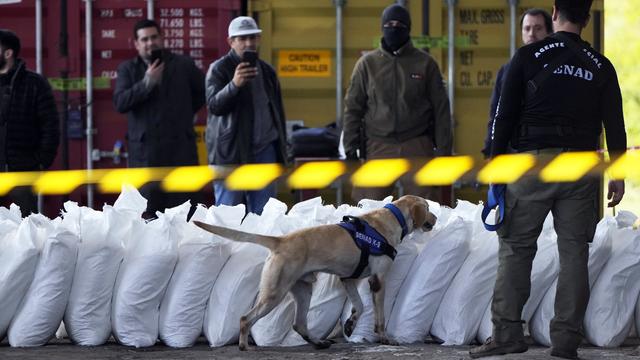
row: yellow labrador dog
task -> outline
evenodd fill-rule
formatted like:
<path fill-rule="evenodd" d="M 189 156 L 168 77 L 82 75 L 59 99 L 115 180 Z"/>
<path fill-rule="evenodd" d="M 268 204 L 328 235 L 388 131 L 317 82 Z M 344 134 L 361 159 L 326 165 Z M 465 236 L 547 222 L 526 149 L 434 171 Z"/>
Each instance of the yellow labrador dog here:
<path fill-rule="evenodd" d="M 327 272 L 341 277 L 353 306 L 352 314 L 344 326 L 344 332 L 348 336 L 352 333 L 358 318 L 363 313 L 363 305 L 357 290 L 357 280 L 368 276 L 375 309 L 375 330 L 383 344 L 395 343 L 386 337 L 384 314 L 384 277 L 392 262 L 396 252 L 393 248 L 400 243 L 404 234 L 417 229 L 431 230 L 437 219 L 429 210 L 427 202 L 424 198 L 408 195 L 400 198 L 384 208 L 374 210 L 351 220 L 360 224 L 364 221 L 376 232 L 386 240 L 384 247 L 392 249 L 393 256 L 362 254 L 362 243 L 356 244 L 357 235 L 353 235 L 341 225 L 325 225 L 299 230 L 283 236 L 266 236 L 248 233 L 195 221 L 196 225 L 210 232 L 232 240 L 259 244 L 270 249 L 270 254 L 265 263 L 262 273 L 258 298 L 253 308 L 240 319 L 240 335 L 239 346 L 240 350 L 246 350 L 248 346 L 248 335 L 254 323 L 266 315 L 281 302 L 288 292 L 292 293 L 297 305 L 296 316 L 293 328 L 307 341 L 317 348 L 326 348 L 330 346 L 331 341 L 310 338 L 307 327 L 307 314 L 312 293 L 312 283 L 315 279 L 314 272 Z M 377 237 L 368 237 L 369 242 L 376 244 Z M 366 239 L 367 235 L 358 235 Z"/>

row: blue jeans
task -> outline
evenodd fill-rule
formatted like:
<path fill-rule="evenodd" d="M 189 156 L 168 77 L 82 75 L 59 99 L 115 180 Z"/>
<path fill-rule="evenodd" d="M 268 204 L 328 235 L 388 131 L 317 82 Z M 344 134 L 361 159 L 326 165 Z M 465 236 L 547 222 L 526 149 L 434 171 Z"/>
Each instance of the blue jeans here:
<path fill-rule="evenodd" d="M 270 197 L 276 197 L 276 184 L 274 182 L 261 190 L 255 191 L 233 191 L 229 190 L 224 187 L 224 181 L 214 181 L 215 206 L 228 205 L 232 206 L 240 204 L 245 204 L 247 208 L 247 212 L 251 212 L 260 215 L 264 207 Z M 276 150 L 277 142 L 274 143 L 261 152 L 255 155 L 255 163 L 273 163 L 277 162 L 277 155 Z"/>

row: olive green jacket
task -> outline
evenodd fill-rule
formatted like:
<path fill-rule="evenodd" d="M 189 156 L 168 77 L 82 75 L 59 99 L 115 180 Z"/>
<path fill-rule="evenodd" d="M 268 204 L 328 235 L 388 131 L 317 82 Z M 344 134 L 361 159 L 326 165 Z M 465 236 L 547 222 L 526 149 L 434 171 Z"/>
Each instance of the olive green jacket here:
<path fill-rule="evenodd" d="M 381 47 L 361 57 L 355 66 L 345 98 L 345 109 L 343 123 L 345 153 L 350 154 L 360 147 L 360 126 L 364 123 L 366 138 L 389 143 L 400 143 L 419 136 L 428 135 L 436 146 L 435 155 L 450 155 L 452 147 L 452 127 L 449 101 L 438 65 L 428 53 L 418 49 L 410 41 L 393 54 Z"/>

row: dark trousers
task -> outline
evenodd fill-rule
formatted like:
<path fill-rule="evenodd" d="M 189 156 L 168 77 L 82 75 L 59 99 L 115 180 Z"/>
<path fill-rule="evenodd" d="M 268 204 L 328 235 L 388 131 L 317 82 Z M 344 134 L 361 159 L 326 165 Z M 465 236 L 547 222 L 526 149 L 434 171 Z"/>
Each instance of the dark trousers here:
<path fill-rule="evenodd" d="M 177 192 L 166 192 L 161 188 L 161 184 L 158 182 L 153 182 L 147 184 L 140 188 L 141 195 L 147 199 L 147 208 L 143 217 L 148 218 L 154 217 L 157 211 L 164 212 L 167 208 L 171 208 L 182 204 L 187 201 L 191 201 L 191 208 L 187 218 L 190 218 L 193 214 L 197 205 L 198 204 L 203 202 L 203 197 L 201 193 L 197 192 L 193 193 Z"/>
<path fill-rule="evenodd" d="M 224 185 L 224 181 L 214 181 L 215 206 L 224 205 L 234 206 L 240 204 L 246 204 L 246 213 L 253 213 L 261 215 L 264 207 L 270 198 L 277 196 L 277 189 L 275 181 L 261 190 L 253 191 L 235 191 L 227 189 Z M 274 143 L 255 155 L 255 163 L 277 163 L 277 142 Z"/>
<path fill-rule="evenodd" d="M 434 147 L 432 141 L 426 136 L 420 136 L 401 143 L 387 143 L 369 139 L 367 141 L 367 159 L 381 159 L 400 158 L 423 157 L 430 157 L 434 156 Z M 356 203 L 365 198 L 376 200 L 381 200 L 388 196 L 393 194 L 393 186 L 387 187 L 372 187 L 364 188 L 354 187 L 352 191 L 352 199 Z M 415 195 L 434 200 L 434 188 L 421 186 L 416 185 L 411 176 L 407 176 L 400 179 L 405 195 Z"/>
<path fill-rule="evenodd" d="M 598 192 L 598 179 L 590 178 L 581 180 L 575 183 L 542 183 L 535 177 L 527 177 L 507 186 L 504 224 L 498 231 L 500 244 L 499 251 L 499 265 L 492 304 L 493 338 L 498 343 L 520 341 L 524 339 L 521 316 L 523 308 L 530 294 L 530 279 L 532 263 L 537 249 L 536 241 L 540 234 L 547 214 L 551 211 L 553 215 L 560 261 L 560 267 L 555 304 L 555 315 L 550 324 L 550 334 L 553 347 L 572 350 L 577 348 L 583 339 L 583 321 L 589 298 L 588 265 L 588 245 L 593 239 L 598 218 L 597 198 Z"/>
<path fill-rule="evenodd" d="M 21 186 L 14 188 L 5 196 L 0 199 L 0 204 L 6 207 L 9 207 L 11 203 L 14 203 L 20 207 L 23 218 L 33 213 L 38 213 L 37 200 L 37 195 L 33 193 L 31 186 Z"/>

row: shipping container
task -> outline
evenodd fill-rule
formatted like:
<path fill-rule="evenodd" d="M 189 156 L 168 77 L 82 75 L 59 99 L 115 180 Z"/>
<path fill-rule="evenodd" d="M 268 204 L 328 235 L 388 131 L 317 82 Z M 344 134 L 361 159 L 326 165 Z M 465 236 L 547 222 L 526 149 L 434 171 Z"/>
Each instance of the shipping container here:
<path fill-rule="evenodd" d="M 282 84 L 287 121 L 303 121 L 306 126 L 323 126 L 342 117 L 342 101 L 354 64 L 361 55 L 376 47 L 381 36 L 380 17 L 383 9 L 395 1 L 385 0 L 95 0 L 26 0 L 0 6 L 0 27 L 14 30 L 23 41 L 22 55 L 29 68 L 42 72 L 54 86 L 59 110 L 67 124 L 68 147 L 61 146 L 54 168 L 59 169 L 109 168 L 126 166 L 125 151 L 126 117 L 114 111 L 112 96 L 118 64 L 136 55 L 133 43 L 132 24 L 145 17 L 155 18 L 164 30 L 165 46 L 177 52 L 192 56 L 202 71 L 206 71 L 209 63 L 228 51 L 227 28 L 230 19 L 246 12 L 255 18 L 263 32 L 259 56 L 274 65 Z M 397 2 L 407 6 L 412 16 L 412 36 L 416 45 L 430 52 L 439 65 L 450 92 L 453 107 L 456 154 L 472 155 L 476 161 L 482 161 L 480 153 L 488 119 L 489 99 L 498 69 L 521 43 L 519 20 L 526 8 L 539 7 L 551 11 L 552 0 L 406 0 Z M 604 35 L 603 0 L 594 0 L 592 17 L 582 36 L 598 50 L 602 50 Z M 466 183 L 444 194 L 444 203 L 455 197 L 477 201 L 485 194 Z M 203 110 L 197 116 L 196 128 L 199 135 L 199 155 L 203 164 L 206 156 L 202 135 L 207 113 Z M 46 197 L 47 215 L 57 215 L 64 197 Z M 68 197 L 85 205 L 88 201 L 87 187 L 83 186 Z M 113 201 L 113 197 L 95 193 L 94 208 Z M 88 66 L 91 71 L 92 93 L 86 91 Z M 450 52 L 448 39 L 452 34 L 455 40 Z M 86 6 L 91 6 L 90 17 L 86 16 Z M 87 46 L 92 46 L 87 58 Z M 209 185 L 204 191 L 212 192 Z"/>
<path fill-rule="evenodd" d="M 0 5 L 0 27 L 14 30 L 22 41 L 22 54 L 29 69 L 37 70 L 47 77 L 54 88 L 60 114 L 67 124 L 67 149 L 62 143 L 53 169 L 62 169 L 109 168 L 126 166 L 126 116 L 116 112 L 112 102 L 117 67 L 120 63 L 137 55 L 133 42 L 133 25 L 142 18 L 154 18 L 164 31 L 164 46 L 177 53 L 190 55 L 202 71 L 206 73 L 209 63 L 228 51 L 227 28 L 230 19 L 241 14 L 241 0 L 100 0 L 96 1 L 70 0 L 25 0 L 12 4 Z M 87 205 L 87 187 L 83 186 L 68 197 L 45 197 L 45 213 L 50 216 L 56 216 L 64 200 L 70 199 Z M 206 163 L 206 150 L 203 143 L 203 135 L 207 112 L 203 109 L 197 114 L 196 125 L 200 163 Z M 101 207 L 104 202 L 113 203 L 114 197 L 95 192 L 94 207 Z M 87 64 L 92 68 L 93 95 L 87 93 Z M 87 133 L 93 145 L 87 150 Z M 87 46 L 91 47 L 89 64 L 87 60 Z M 85 16 L 87 3 L 90 7 L 90 17 Z M 91 42 L 87 42 L 88 30 Z M 89 122 L 91 131 L 87 132 Z"/>
<path fill-rule="evenodd" d="M 393 3 L 401 3 L 410 10 L 412 21 L 411 35 L 415 44 L 429 52 L 437 61 L 447 85 L 453 107 L 454 135 L 454 153 L 464 155 L 472 155 L 477 162 L 482 162 L 481 150 L 487 129 L 490 97 L 498 70 L 521 44 L 520 18 L 527 9 L 537 7 L 551 12 L 554 0 L 407 0 L 403 1 L 375 0 L 249 0 L 249 11 L 258 21 L 263 33 L 260 54 L 262 58 L 270 60 L 277 70 L 282 84 L 285 108 L 288 120 L 302 120 L 306 126 L 323 126 L 339 118 L 342 112 L 342 102 L 354 65 L 360 56 L 378 46 L 381 35 L 381 15 L 384 8 Z M 591 20 L 581 35 L 597 50 L 602 51 L 604 34 L 603 0 L 594 0 Z M 470 183 L 456 186 L 452 195 L 453 199 L 460 198 L 475 201 L 483 199 L 486 195 L 485 189 L 478 189 Z M 448 40 L 451 21 L 453 26 L 454 47 L 450 53 Z"/>

